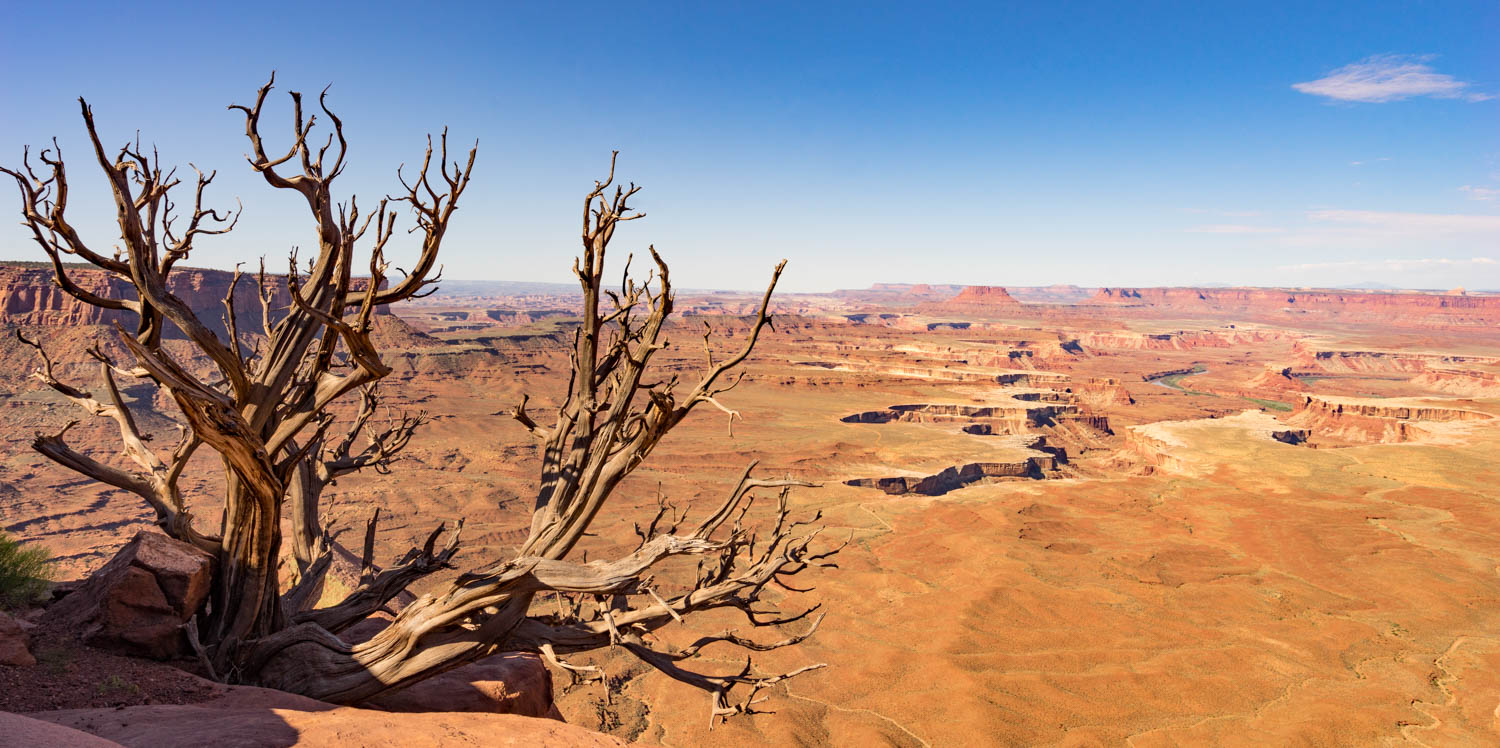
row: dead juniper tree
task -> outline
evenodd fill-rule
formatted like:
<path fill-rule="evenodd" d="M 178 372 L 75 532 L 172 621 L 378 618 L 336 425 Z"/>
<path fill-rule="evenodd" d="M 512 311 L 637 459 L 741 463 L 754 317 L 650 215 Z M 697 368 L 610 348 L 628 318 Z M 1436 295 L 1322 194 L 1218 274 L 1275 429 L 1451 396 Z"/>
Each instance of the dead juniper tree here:
<path fill-rule="evenodd" d="M 104 146 L 87 102 L 79 102 L 94 153 L 115 198 L 122 250 L 109 257 L 93 248 L 68 221 L 69 178 L 58 146 L 37 153 L 40 168 L 24 157 L 22 170 L 5 169 L 20 189 L 24 222 L 53 264 L 57 285 L 84 303 L 136 315 L 135 329 L 120 336 L 136 362 L 124 369 L 97 350 L 109 403 L 56 381 L 48 363 L 38 376 L 97 415 L 116 419 L 135 470 L 122 470 L 77 452 L 66 444 L 63 434 L 37 437 L 34 448 L 61 464 L 147 499 L 165 533 L 217 555 L 215 587 L 199 634 L 216 672 L 238 672 L 243 645 L 291 625 L 282 601 L 278 573 L 283 505 L 290 499 L 302 533 L 292 547 L 318 547 L 316 510 L 294 504 L 316 497 L 288 486 L 318 487 L 319 471 L 364 467 L 387 460 L 409 422 L 368 436 L 374 452 L 341 453 L 371 421 L 363 418 L 325 461 L 331 407 L 347 394 L 371 387 L 389 373 L 370 339 L 376 309 L 415 296 L 430 284 L 442 238 L 472 171 L 474 150 L 466 165 L 448 162 L 446 135 L 441 141 L 437 174 L 431 174 L 432 147 L 405 193 L 380 201 L 375 211 L 362 215 L 356 200 L 336 205 L 330 187 L 343 170 L 347 148 L 341 121 L 318 100 L 334 129 L 321 149 L 308 141 L 317 116 L 303 117 L 301 95 L 293 93 L 293 145 L 274 160 L 264 149 L 258 125 L 270 82 L 250 107 L 241 106 L 251 147 L 250 164 L 271 186 L 301 194 L 318 226 L 317 251 L 302 276 L 294 254 L 285 281 L 286 309 L 271 309 L 276 289 L 263 270 L 259 277 L 264 344 L 247 350 L 237 317 L 233 283 L 225 305 L 225 342 L 170 288 L 172 273 L 201 237 L 232 231 L 240 214 L 204 208 L 204 193 L 215 177 L 197 170 L 191 212 L 179 214 L 172 197 L 181 180 L 135 142 L 112 152 Z M 182 442 L 165 458 L 149 448 L 119 393 L 116 377 L 142 378 L 168 391 L 184 417 Z M 226 485 L 219 535 L 206 534 L 194 526 L 177 485 L 192 453 L 206 445 L 223 463 Z M 385 247 L 393 236 L 401 202 L 411 207 L 422 236 L 421 254 L 412 272 L 397 283 L 386 284 Z M 130 284 L 136 298 L 102 298 L 72 281 L 62 256 L 79 259 Z M 163 334 L 170 324 L 213 366 L 212 376 L 198 376 L 163 347 Z M 405 571 L 387 570 L 401 582 L 440 568 L 451 548 L 414 557 Z M 343 607 L 350 616 L 376 596 L 362 588 Z M 355 244 L 371 235 L 367 262 L 355 263 Z M 277 168 L 296 159 L 302 173 L 285 177 Z M 370 579 L 370 585 L 383 591 L 396 587 L 390 579 Z M 431 183 L 440 177 L 446 189 L 439 194 Z"/>
<path fill-rule="evenodd" d="M 334 702 L 354 703 L 496 652 L 534 651 L 570 674 L 592 670 L 562 659 L 572 653 L 618 646 L 659 671 L 710 693 L 713 718 L 754 711 L 760 689 L 820 665 L 764 676 L 750 665 L 719 676 L 694 672 L 683 663 L 711 644 L 761 651 L 798 644 L 814 631 L 821 615 L 801 634 L 766 644 L 730 632 L 704 637 L 679 652 L 654 647 L 651 632 L 709 608 L 739 609 L 754 626 L 777 626 L 808 618 L 818 606 L 784 617 L 762 593 L 812 566 L 825 566 L 841 546 L 812 550 L 819 531 L 789 517 L 788 491 L 807 482 L 757 478 L 749 467 L 696 525 L 663 506 L 642 530 L 635 551 L 614 560 L 575 561 L 570 556 L 623 479 L 637 468 L 666 434 L 703 403 L 737 416 L 717 398 L 740 381 L 736 373 L 771 320 L 768 305 L 783 266 L 778 264 L 746 338 L 732 355 L 716 363 L 705 338 L 706 369 L 694 384 L 650 374 L 674 302 L 667 264 L 651 249 L 654 268 L 643 283 L 625 274 L 616 290 L 605 283 L 606 250 L 619 224 L 642 217 L 627 206 L 639 187 L 614 187 L 614 166 L 584 199 L 582 257 L 573 265 L 584 296 L 567 392 L 550 427 L 537 423 L 521 402 L 513 416 L 540 444 L 541 473 L 529 535 L 514 557 L 474 568 L 406 606 L 384 630 L 363 643 L 348 645 L 337 634 L 374 613 L 415 581 L 449 565 L 458 548 L 457 530 L 439 547 L 443 526 L 385 569 L 372 567 L 374 518 L 366 534 L 358 583 L 345 599 L 315 607 L 333 552 L 319 518 L 319 499 L 330 480 L 365 467 L 384 471 L 421 422 L 420 415 L 377 420 L 375 385 L 389 373 L 371 336 L 376 308 L 419 296 L 435 282 L 437 253 L 475 164 L 449 160 L 446 132 L 409 181 L 397 170 L 403 190 L 362 214 L 355 199 L 337 203 L 330 188 L 346 163 L 344 125 L 318 97 L 332 130 L 320 148 L 310 138 L 317 115 L 304 117 L 301 96 L 293 91 L 291 146 L 274 158 L 263 143 L 259 122 L 274 76 L 241 111 L 251 149 L 248 162 L 273 187 L 301 194 L 317 226 L 317 252 L 301 270 L 294 251 L 284 285 L 260 272 L 261 334 L 242 334 L 232 285 L 223 322 L 227 343 L 171 290 L 172 270 L 190 255 L 196 238 L 229 232 L 240 215 L 202 207 L 213 174 L 197 173 L 193 205 L 183 229 L 170 194 L 181 182 L 136 144 L 107 151 L 86 102 L 79 101 L 93 150 L 115 196 L 122 249 L 110 257 L 91 248 L 67 220 L 68 176 L 57 144 L 5 172 L 19 187 L 24 223 L 52 262 L 59 287 L 84 303 L 135 315 L 134 330 L 118 330 L 135 363 L 114 362 L 96 348 L 106 400 L 57 380 L 44 350 L 38 378 L 91 413 L 116 422 L 133 468 L 120 468 L 72 449 L 62 433 L 37 436 L 34 448 L 65 467 L 139 496 L 150 505 L 163 532 L 217 556 L 215 588 L 192 633 L 202 661 L 222 679 L 274 687 Z M 183 415 L 182 441 L 165 455 L 150 447 L 120 393 L 119 378 L 140 379 L 167 391 Z M 198 530 L 177 484 L 192 454 L 205 447 L 218 455 L 227 479 L 218 534 Z M 413 213 L 421 251 L 411 272 L 388 283 L 386 251 L 402 204 Z M 133 286 L 136 298 L 101 297 L 74 282 L 63 257 L 81 260 Z M 670 588 L 654 578 L 663 561 L 685 555 L 699 558 L 692 581 Z M 173 356 L 162 343 L 169 326 L 212 366 L 207 377 Z M 757 490 L 773 489 L 779 498 L 760 535 L 743 523 Z M 291 519 L 295 580 L 280 578 L 283 515 Z M 358 391 L 362 399 L 353 420 L 339 423 L 331 411 Z M 367 262 L 356 263 L 356 246 L 366 239 Z"/>

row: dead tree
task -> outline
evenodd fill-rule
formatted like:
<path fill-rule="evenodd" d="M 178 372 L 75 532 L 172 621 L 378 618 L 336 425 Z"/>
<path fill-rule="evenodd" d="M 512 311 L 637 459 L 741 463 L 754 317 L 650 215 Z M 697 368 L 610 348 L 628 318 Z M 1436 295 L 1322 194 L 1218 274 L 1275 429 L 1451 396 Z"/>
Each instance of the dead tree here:
<path fill-rule="evenodd" d="M 352 704 L 501 650 L 535 651 L 569 673 L 589 670 L 561 659 L 571 653 L 616 646 L 674 678 L 710 692 L 714 718 L 754 711 L 760 689 L 822 664 L 773 675 L 756 674 L 751 665 L 721 676 L 695 673 L 683 662 L 714 643 L 760 651 L 798 644 L 815 630 L 821 615 L 802 633 L 765 645 L 726 631 L 675 652 L 652 648 L 649 633 L 705 609 L 736 608 L 755 626 L 779 626 L 809 617 L 816 607 L 784 617 L 762 593 L 812 566 L 825 566 L 842 545 L 815 552 L 816 528 L 790 518 L 788 491 L 807 482 L 756 478 L 748 467 L 722 501 L 689 529 L 676 511 L 660 510 L 640 534 L 639 548 L 619 559 L 581 562 L 568 558 L 623 479 L 637 468 L 666 434 L 703 403 L 737 417 L 718 397 L 741 381 L 736 374 L 771 321 L 768 305 L 784 263 L 776 267 L 749 332 L 734 354 L 716 362 L 705 340 L 705 371 L 695 383 L 650 376 L 673 302 L 668 266 L 651 248 L 652 271 L 642 283 L 625 273 L 617 290 L 604 282 L 606 252 L 618 224 L 642 217 L 627 206 L 639 187 L 614 187 L 614 166 L 584 199 L 582 257 L 573 265 L 583 293 L 583 313 L 572 350 L 569 387 L 552 426 L 541 426 L 520 403 L 513 417 L 539 441 L 542 467 L 529 536 L 516 555 L 469 571 L 405 607 L 384 631 L 354 646 L 337 637 L 415 582 L 450 563 L 459 546 L 456 529 L 439 548 L 443 526 L 386 569 L 372 567 L 374 517 L 367 531 L 359 584 L 344 601 L 313 609 L 331 555 L 318 513 L 324 486 L 342 474 L 366 468 L 384 470 L 421 420 L 403 415 L 376 426 L 374 385 L 390 373 L 371 337 L 375 309 L 418 296 L 435 283 L 438 251 L 476 160 L 450 161 L 446 133 L 428 151 L 410 183 L 398 169 L 402 191 L 363 214 L 354 198 L 337 204 L 330 189 L 346 162 L 344 125 L 319 96 L 318 106 L 333 128 L 320 148 L 310 138 L 317 115 L 304 117 L 302 97 L 293 91 L 292 144 L 274 158 L 263 143 L 259 121 L 274 75 L 249 106 L 230 106 L 244 115 L 250 165 L 274 188 L 300 193 L 317 225 L 317 251 L 301 271 L 294 251 L 285 283 L 290 303 L 273 310 L 273 280 L 259 273 L 263 337 L 248 347 L 236 318 L 232 284 L 225 321 L 227 344 L 171 290 L 171 274 L 200 237 L 228 232 L 240 215 L 202 207 L 213 174 L 197 173 L 193 204 L 183 229 L 170 194 L 181 182 L 135 143 L 112 153 L 103 145 L 88 104 L 79 100 L 93 150 L 114 194 L 123 249 L 110 257 L 91 248 L 67 220 L 68 176 L 57 144 L 5 172 L 19 186 L 24 222 L 53 265 L 58 286 L 86 304 L 135 314 L 136 328 L 119 332 L 135 363 L 122 366 L 97 350 L 107 401 L 55 379 L 45 352 L 38 378 L 95 415 L 115 420 L 134 468 L 122 469 L 76 451 L 59 434 L 37 436 L 34 448 L 65 467 L 140 496 L 152 507 L 163 532 L 216 554 L 215 586 L 197 632 L 201 659 L 225 679 L 285 689 L 328 701 Z M 119 377 L 139 378 L 167 391 L 183 414 L 182 441 L 165 456 L 151 449 L 119 393 Z M 227 477 L 219 535 L 198 531 L 177 485 L 191 455 L 205 447 L 217 454 Z M 389 280 L 386 253 L 402 203 L 413 213 L 421 251 L 411 272 Z M 80 260 L 130 283 L 138 298 L 104 298 L 74 283 L 63 257 Z M 698 556 L 697 573 L 674 592 L 654 580 L 663 560 Z M 170 326 L 212 365 L 211 376 L 194 371 L 161 344 Z M 290 513 L 298 581 L 287 586 L 278 577 L 283 513 Z M 743 523 L 757 490 L 776 489 L 778 501 L 759 536 Z M 359 413 L 340 430 L 330 413 L 338 401 L 362 391 Z M 356 245 L 367 237 L 367 262 L 355 263 Z M 556 611 L 533 602 L 541 595 L 556 599 Z M 749 695 L 731 700 L 736 685 Z"/>
<path fill-rule="evenodd" d="M 304 447 L 293 447 L 304 455 L 295 468 L 287 487 L 286 507 L 292 526 L 291 551 L 297 570 L 297 580 L 292 591 L 283 598 L 283 608 L 290 613 L 302 613 L 320 599 L 326 576 L 339 569 L 344 577 L 357 580 L 352 586 L 365 585 L 378 570 L 374 565 L 374 541 L 380 510 L 375 511 L 366 526 L 362 551 L 356 565 L 351 553 L 333 540 L 326 531 L 321 516 L 323 492 L 339 478 L 369 469 L 381 474 L 389 474 L 393 463 L 425 420 L 425 414 L 388 414 L 377 421 L 380 404 L 376 383 L 362 389 L 360 408 L 338 439 L 330 439 L 329 429 L 335 420 L 327 413 Z M 424 556 L 434 562 L 439 560 L 428 547 Z M 440 568 L 429 563 L 423 573 Z M 411 559 L 404 558 L 395 565 L 399 566 Z"/>

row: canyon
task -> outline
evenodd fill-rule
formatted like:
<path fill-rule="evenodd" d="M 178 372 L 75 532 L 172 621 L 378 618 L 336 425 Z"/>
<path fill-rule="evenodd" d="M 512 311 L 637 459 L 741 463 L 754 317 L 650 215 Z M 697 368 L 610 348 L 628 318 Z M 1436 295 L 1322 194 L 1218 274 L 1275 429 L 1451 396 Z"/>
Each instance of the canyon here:
<path fill-rule="evenodd" d="M 1500 637 L 1500 423 L 1500 296 L 1254 289 L 1103 288 L 884 284 L 870 289 L 777 296 L 775 331 L 767 330 L 738 387 L 721 397 L 741 418 L 699 413 L 663 442 L 584 543 L 592 559 L 628 553 L 660 498 L 705 509 L 755 459 L 767 472 L 822 484 L 790 494 L 794 508 L 821 512 L 828 535 L 851 540 L 837 567 L 813 576 L 814 591 L 782 590 L 789 603 L 822 603 L 829 617 L 803 646 L 756 656 L 770 670 L 827 662 L 829 667 L 767 690 L 769 713 L 707 728 L 702 694 L 609 650 L 591 658 L 617 685 L 614 694 L 556 673 L 556 709 L 572 725 L 648 744 L 1077 745 L 1495 743 Z M 469 284 L 394 308 L 377 320 L 376 342 L 394 370 L 386 390 L 390 409 L 429 415 L 389 475 L 352 474 L 328 489 L 330 534 L 354 544 L 377 506 L 382 558 L 420 542 L 437 522 L 465 518 L 460 569 L 503 555 L 525 538 L 539 461 L 533 439 L 508 414 L 525 394 L 537 413 L 562 399 L 578 296 L 564 288 Z M 0 433 L 0 525 L 15 538 L 49 549 L 61 579 L 82 578 L 148 525 L 149 511 L 119 490 L 82 481 L 29 450 L 29 440 L 77 418 L 76 409 L 26 376 L 40 363 L 13 331 L 44 339 L 62 375 L 87 388 L 101 385 L 87 346 L 112 346 L 115 321 L 72 304 L 50 284 L 50 268 L 0 266 L 0 385 L 6 422 Z M 710 346 L 718 357 L 746 330 L 754 297 L 730 292 L 681 292 L 662 369 L 689 377 L 704 366 L 704 324 L 726 337 Z M 232 275 L 195 269 L 177 293 L 216 320 Z M 147 432 L 170 444 L 170 403 L 134 386 L 125 392 Z M 223 479 L 217 464 L 196 457 L 183 488 L 204 517 Z M 118 432 L 84 421 L 68 433 L 100 460 L 119 460 Z M 685 647 L 700 634 L 744 626 L 742 617 L 727 611 L 698 626 L 662 629 L 663 645 Z M 246 285 L 236 315 L 258 321 L 259 305 Z M 54 714 L 52 723 L 82 725 L 78 715 Z"/>
<path fill-rule="evenodd" d="M 82 325 L 104 325 L 134 323 L 134 313 L 105 309 L 82 302 L 57 286 L 53 266 L 43 263 L 0 263 L 0 323 L 21 326 L 74 327 Z M 184 268 L 172 276 L 172 291 L 207 323 L 220 321 L 225 313 L 223 302 L 234 279 L 233 273 L 195 268 Z M 107 298 L 136 300 L 135 288 L 124 280 L 91 266 L 69 265 L 63 268 L 71 282 L 84 291 Z M 246 320 L 259 320 L 261 309 L 252 272 L 239 279 L 235 300 L 236 316 Z M 272 303 L 283 306 L 289 303 L 284 276 L 270 276 L 273 293 Z M 217 332 L 224 333 L 222 322 Z"/>
<path fill-rule="evenodd" d="M 1206 312 L 1237 315 L 1245 319 L 1286 320 L 1305 318 L 1330 321 L 1380 322 L 1410 327 L 1468 327 L 1492 325 L 1500 321 L 1500 295 L 1472 295 L 1465 293 L 1437 293 L 1241 288 L 1102 288 L 1089 300 L 1094 304 L 1131 307 L 1154 314 L 1167 315 Z"/>

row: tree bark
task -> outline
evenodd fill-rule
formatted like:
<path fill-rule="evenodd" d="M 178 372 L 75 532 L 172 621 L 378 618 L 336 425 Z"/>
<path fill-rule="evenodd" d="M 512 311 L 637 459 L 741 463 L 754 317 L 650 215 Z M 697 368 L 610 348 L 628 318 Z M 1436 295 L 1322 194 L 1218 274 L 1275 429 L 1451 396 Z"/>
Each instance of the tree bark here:
<path fill-rule="evenodd" d="M 375 425 L 375 385 L 390 373 L 371 337 L 375 309 L 421 295 L 438 280 L 437 257 L 450 220 L 473 172 L 477 148 L 464 163 L 450 159 L 445 131 L 411 177 L 397 169 L 402 191 L 363 214 L 355 198 L 337 204 L 331 186 L 343 170 L 347 148 L 341 121 L 319 95 L 317 105 L 333 129 L 321 149 L 309 136 L 319 115 L 304 116 L 302 95 L 292 91 L 292 147 L 281 156 L 268 152 L 258 125 L 274 76 L 242 111 L 251 167 L 273 188 L 300 194 L 316 226 L 316 254 L 300 265 L 294 250 L 285 280 L 289 307 L 276 310 L 262 259 L 259 288 L 263 338 L 245 346 L 234 310 L 235 276 L 225 303 L 228 346 L 171 289 L 171 271 L 191 254 L 196 238 L 230 232 L 240 214 L 204 208 L 203 194 L 215 175 L 197 172 L 192 209 L 178 216 L 168 194 L 182 182 L 156 156 L 130 143 L 110 157 L 86 102 L 79 102 L 93 151 L 114 197 L 123 253 L 111 258 L 92 250 L 67 220 L 68 174 L 57 144 L 38 153 L 39 169 L 25 151 L 20 169 L 0 168 L 18 185 L 24 223 L 51 262 L 60 288 L 84 303 L 139 315 L 135 331 L 118 330 L 136 365 L 121 369 L 96 349 L 109 401 L 57 380 L 42 344 L 24 339 L 44 360 L 35 377 L 92 415 L 117 422 L 130 470 L 68 447 L 63 432 L 38 437 L 32 446 L 61 466 L 137 495 L 152 508 L 163 531 L 215 553 L 214 589 L 192 637 L 211 673 L 338 703 L 356 703 L 504 649 L 536 651 L 570 674 L 597 669 L 565 663 L 560 655 L 617 646 L 678 681 L 709 692 L 713 719 L 753 712 L 758 690 L 822 665 L 758 676 L 750 666 L 721 676 L 696 673 L 681 664 L 710 643 L 761 651 L 800 643 L 811 631 L 767 645 L 733 634 L 705 637 L 684 652 L 659 652 L 646 643 L 649 632 L 713 607 L 740 609 L 754 626 L 777 626 L 807 617 L 816 607 L 784 618 L 761 593 L 837 553 L 810 549 L 819 531 L 789 517 L 788 490 L 811 482 L 753 478 L 748 467 L 728 495 L 690 532 L 677 532 L 686 515 L 664 499 L 633 552 L 616 559 L 577 563 L 567 560 L 624 479 L 640 466 L 664 436 L 704 402 L 738 419 L 718 398 L 741 381 L 727 376 L 745 361 L 772 318 L 768 307 L 785 262 L 773 271 L 751 330 L 734 355 L 717 362 L 706 334 L 704 372 L 693 387 L 651 369 L 674 304 L 668 265 L 651 246 L 652 267 L 644 282 L 625 273 L 617 289 L 604 279 L 607 250 L 619 224 L 641 218 L 628 204 L 640 187 L 615 185 L 615 164 L 584 198 L 580 256 L 574 263 L 584 310 L 572 347 L 569 386 L 552 427 L 544 427 L 527 415 L 524 398 L 512 415 L 540 442 L 542 462 L 529 535 L 516 556 L 466 572 L 404 608 L 384 631 L 353 647 L 336 636 L 426 576 L 449 567 L 459 543 L 459 528 L 438 548 L 443 526 L 383 570 L 375 564 L 375 520 L 368 526 L 358 585 L 338 604 L 313 609 L 333 559 L 320 515 L 322 494 L 335 478 L 360 470 L 387 471 L 423 420 L 421 413 Z M 168 392 L 183 413 L 183 440 L 166 456 L 153 451 L 118 392 L 115 375 L 141 378 Z M 217 538 L 196 531 L 176 482 L 200 446 L 218 453 L 226 485 Z M 410 207 L 421 244 L 412 272 L 387 287 L 386 246 L 395 235 L 398 203 Z M 101 297 L 72 282 L 64 256 L 75 257 L 136 288 L 135 299 Z M 651 573 L 667 557 L 697 555 L 699 566 L 686 590 L 664 597 Z M 215 371 L 205 379 L 179 363 L 161 341 L 170 323 Z M 770 528 L 754 533 L 741 523 L 762 489 L 780 489 Z M 290 545 L 300 579 L 280 596 L 283 509 L 291 514 Z M 340 439 L 330 435 L 338 402 L 361 390 L 361 406 Z M 357 288 L 355 247 L 368 246 L 368 282 Z M 558 613 L 536 614 L 531 606 L 541 592 L 557 597 Z M 734 703 L 728 694 L 743 685 L 751 695 Z"/>

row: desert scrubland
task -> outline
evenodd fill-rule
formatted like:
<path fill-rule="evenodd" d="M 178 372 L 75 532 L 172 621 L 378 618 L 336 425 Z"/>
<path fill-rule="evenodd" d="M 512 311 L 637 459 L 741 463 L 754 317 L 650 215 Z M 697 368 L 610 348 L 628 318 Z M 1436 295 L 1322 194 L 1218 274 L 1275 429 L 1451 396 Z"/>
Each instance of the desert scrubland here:
<path fill-rule="evenodd" d="M 809 641 L 756 659 L 771 671 L 829 665 L 767 690 L 769 713 L 709 727 L 702 693 L 608 652 L 594 659 L 611 677 L 615 693 L 556 674 L 556 707 L 569 723 L 648 743 L 909 745 L 1484 744 L 1500 739 L 1500 352 L 1500 296 L 1231 289 L 1019 289 L 890 285 L 831 294 L 781 294 L 742 384 L 720 398 L 743 418 L 702 410 L 664 440 L 579 548 L 612 558 L 638 544 L 635 528 L 662 502 L 703 513 L 753 460 L 763 473 L 822 483 L 790 494 L 796 509 L 821 512 L 827 538 L 850 541 L 837 566 L 798 577 L 813 591 L 779 590 L 789 609 L 818 602 L 828 617 Z M 421 541 L 437 522 L 466 519 L 459 568 L 512 552 L 526 536 L 539 465 L 533 438 L 509 414 L 524 392 L 541 411 L 562 397 L 578 298 L 565 292 L 493 294 L 474 283 L 379 315 L 375 336 L 393 371 L 385 405 L 430 416 L 388 475 L 353 474 L 327 490 L 325 524 L 344 545 L 356 546 L 371 509 L 381 509 L 378 544 L 389 556 Z M 143 503 L 60 469 L 30 449 L 30 440 L 78 418 L 73 407 L 26 375 L 40 363 L 8 328 L 1 344 L 0 525 L 17 539 L 49 548 L 62 578 L 84 577 L 152 521 Z M 82 352 L 89 344 L 118 347 L 108 321 L 52 289 L 48 268 L 0 267 L 0 323 L 46 341 L 62 374 L 87 383 L 98 369 Z M 727 346 L 746 330 L 757 299 L 746 294 L 680 294 L 662 367 L 688 376 L 704 367 L 704 324 Z M 222 479 L 206 457 L 182 484 L 201 516 L 212 516 Z M 126 390 L 146 432 L 168 441 L 167 403 L 146 387 Z M 87 421 L 69 431 L 71 440 L 105 459 L 118 451 L 118 433 Z M 228 274 L 203 270 L 179 296 L 204 309 L 218 305 Z M 681 647 L 705 631 L 740 626 L 740 615 L 715 612 L 692 628 L 666 626 L 659 637 Z"/>

